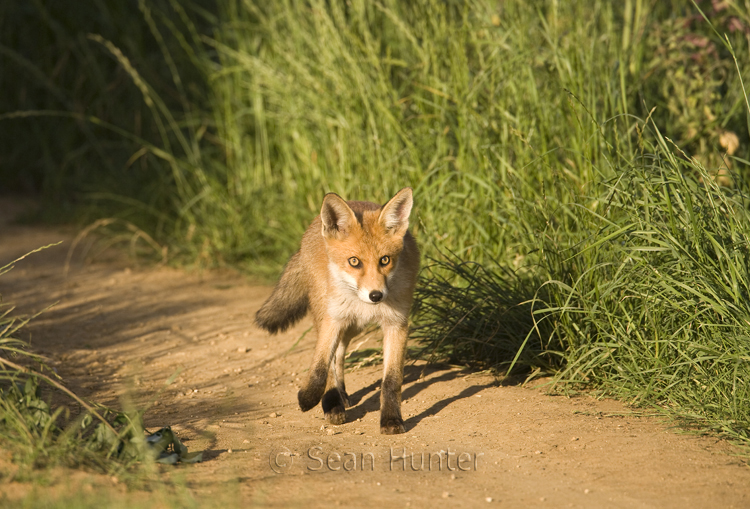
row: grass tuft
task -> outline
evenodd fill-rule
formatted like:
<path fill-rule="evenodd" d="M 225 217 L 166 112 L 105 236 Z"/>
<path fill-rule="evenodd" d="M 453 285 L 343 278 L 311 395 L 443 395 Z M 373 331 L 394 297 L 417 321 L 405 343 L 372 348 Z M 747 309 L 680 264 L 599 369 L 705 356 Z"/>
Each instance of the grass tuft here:
<path fill-rule="evenodd" d="M 416 355 L 433 360 L 447 360 L 456 364 L 467 364 L 485 368 L 495 368 L 509 374 L 515 366 L 526 371 L 533 368 L 550 372 L 559 366 L 559 359 L 554 354 L 555 347 L 547 342 L 552 338 L 548 325 L 534 317 L 535 307 L 546 307 L 545 299 L 536 293 L 542 282 L 532 276 L 522 276 L 507 269 L 492 271 L 474 262 L 463 261 L 453 254 L 434 260 L 422 270 L 416 296 L 415 322 L 419 325 L 413 328 L 411 337 L 421 344 L 422 350 Z"/>
<path fill-rule="evenodd" d="M 64 386 L 54 370 L 47 365 L 44 358 L 29 351 L 27 343 L 14 337 L 32 318 L 14 316 L 13 308 L 7 305 L 0 305 L 0 444 L 20 468 L 13 476 L 23 478 L 36 470 L 59 466 L 90 469 L 102 473 L 129 476 L 138 481 L 137 471 L 151 468 L 152 462 L 200 461 L 200 455 L 189 454 L 168 428 L 147 437 L 142 424 L 142 411 L 133 408 L 124 413 L 86 401 Z M 0 276 L 4 275 L 30 253 L 0 268 Z M 71 409 L 77 407 L 79 411 L 76 416 Z"/>

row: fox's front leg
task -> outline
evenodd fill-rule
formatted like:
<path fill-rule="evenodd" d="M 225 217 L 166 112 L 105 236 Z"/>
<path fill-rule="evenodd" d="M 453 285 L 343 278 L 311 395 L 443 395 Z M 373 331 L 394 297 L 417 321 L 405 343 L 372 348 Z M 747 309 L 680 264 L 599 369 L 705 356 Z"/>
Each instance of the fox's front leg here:
<path fill-rule="evenodd" d="M 298 401 L 301 409 L 304 413 L 316 406 L 320 401 L 325 391 L 330 364 L 336 352 L 342 330 L 336 323 L 326 317 L 317 326 L 318 337 L 311 366 L 307 378 L 298 392 Z"/>
<path fill-rule="evenodd" d="M 322 405 L 326 421 L 331 424 L 340 425 L 346 422 L 345 408 L 350 406 L 348 395 L 346 391 L 344 379 L 344 369 L 346 350 L 351 339 L 359 332 L 359 328 L 353 326 L 341 333 L 341 337 L 336 348 L 335 359 L 332 363 L 328 378 L 328 382 L 325 393 L 322 400 Z"/>
<path fill-rule="evenodd" d="M 401 327 L 391 325 L 382 327 L 384 332 L 383 346 L 384 350 L 384 370 L 381 391 L 381 415 L 380 420 L 381 434 L 399 434 L 405 432 L 404 424 L 401 413 L 401 389 L 403 381 L 403 372 L 408 332 L 408 326 L 404 323 Z"/>

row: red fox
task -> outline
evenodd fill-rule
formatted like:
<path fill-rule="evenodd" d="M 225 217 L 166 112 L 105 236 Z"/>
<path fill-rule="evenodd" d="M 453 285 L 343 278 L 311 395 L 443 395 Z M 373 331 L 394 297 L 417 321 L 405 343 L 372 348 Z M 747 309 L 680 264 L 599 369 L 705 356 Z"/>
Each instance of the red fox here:
<path fill-rule="evenodd" d="M 412 189 L 407 187 L 401 190 L 383 206 L 374 203 L 357 201 L 347 202 L 332 192 L 324 197 L 320 215 L 315 218 L 302 237 L 300 250 L 291 257 L 271 295 L 256 314 L 256 323 L 272 334 L 285 330 L 311 311 L 318 338 L 311 367 L 307 377 L 298 393 L 298 401 L 302 411 L 309 411 L 321 401 L 326 421 L 332 424 L 342 424 L 346 421 L 345 408 L 350 406 L 344 382 L 344 363 L 346 350 L 351 339 L 370 323 L 378 323 L 383 331 L 384 374 L 382 379 L 380 428 L 382 434 L 399 434 L 405 431 L 401 410 L 401 390 L 408 329 L 408 319 L 419 268 L 419 252 L 416 242 L 408 230 L 410 213 L 413 205 Z"/>

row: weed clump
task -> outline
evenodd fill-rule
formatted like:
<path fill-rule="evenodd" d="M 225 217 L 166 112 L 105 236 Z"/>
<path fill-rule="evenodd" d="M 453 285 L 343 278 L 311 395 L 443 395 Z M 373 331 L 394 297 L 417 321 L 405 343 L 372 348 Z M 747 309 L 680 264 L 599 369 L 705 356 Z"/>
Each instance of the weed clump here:
<path fill-rule="evenodd" d="M 30 319 L 14 316 L 12 307 L 3 304 L 0 308 L 0 443 L 5 450 L 10 452 L 14 462 L 26 468 L 41 469 L 56 466 L 93 469 L 100 472 L 118 474 L 126 471 L 138 463 L 155 461 L 163 463 L 196 462 L 202 459 L 201 453 L 189 453 L 168 427 L 147 436 L 142 425 L 142 411 L 121 412 L 86 401 L 65 387 L 55 373 L 45 362 L 44 358 L 29 351 L 26 343 L 14 337 Z M 0 268 L 0 277 L 12 269 L 14 264 L 29 255 L 24 256 Z M 81 410 L 76 417 L 72 415 L 71 407 L 64 405 L 65 401 Z"/>

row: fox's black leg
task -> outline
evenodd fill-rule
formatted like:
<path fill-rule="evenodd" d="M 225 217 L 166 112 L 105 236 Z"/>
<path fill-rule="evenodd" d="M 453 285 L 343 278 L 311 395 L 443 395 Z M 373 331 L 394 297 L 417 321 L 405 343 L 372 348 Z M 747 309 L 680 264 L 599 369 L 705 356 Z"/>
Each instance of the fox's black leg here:
<path fill-rule="evenodd" d="M 322 405 L 325 416 L 327 422 L 338 425 L 342 424 L 346 422 L 345 408 L 350 406 L 348 395 L 345 388 L 344 375 L 344 367 L 346 351 L 350 340 L 360 331 L 352 326 L 344 332 L 338 344 L 326 391 L 323 397 Z"/>
<path fill-rule="evenodd" d="M 384 327 L 384 338 L 383 342 L 384 354 L 384 370 L 381 391 L 381 417 L 380 422 L 381 434 L 398 434 L 406 432 L 401 412 L 401 390 L 403 379 L 403 371 L 408 331 L 407 325 L 405 323 L 402 327 L 394 326 Z"/>
<path fill-rule="evenodd" d="M 302 411 L 308 411 L 319 403 L 325 392 L 331 362 L 338 346 L 341 331 L 337 325 L 327 318 L 322 321 L 317 327 L 318 337 L 312 363 L 307 378 L 298 392 L 298 402 Z"/>

